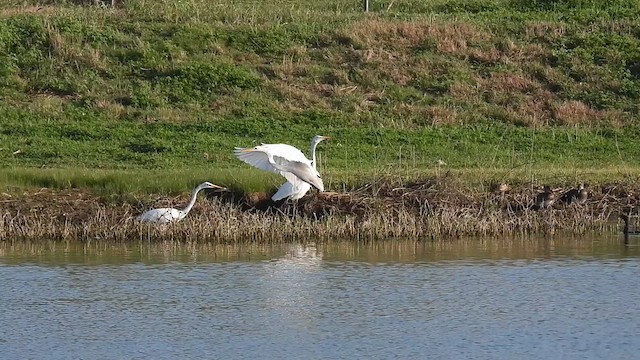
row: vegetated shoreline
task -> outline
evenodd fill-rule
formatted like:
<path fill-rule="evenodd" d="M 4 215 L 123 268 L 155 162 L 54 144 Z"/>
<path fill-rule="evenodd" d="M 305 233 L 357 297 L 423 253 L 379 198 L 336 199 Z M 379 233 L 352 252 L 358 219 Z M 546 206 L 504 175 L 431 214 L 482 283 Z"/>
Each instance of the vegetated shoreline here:
<path fill-rule="evenodd" d="M 617 214 L 639 215 L 640 186 L 616 183 L 589 186 L 589 200 L 584 204 L 565 204 L 560 201 L 563 192 L 570 189 L 556 189 L 556 202 L 549 209 L 536 209 L 532 200 L 540 190 L 530 184 L 518 185 L 504 191 L 497 186 L 487 191 L 471 191 L 450 173 L 405 183 L 383 180 L 370 183 L 348 192 L 311 193 L 297 202 L 272 203 L 269 198 L 270 194 L 261 192 L 244 194 L 227 191 L 211 191 L 202 196 L 185 220 L 170 225 L 142 224 L 134 217 L 152 207 L 182 207 L 188 200 L 188 193 L 169 199 L 157 200 L 150 196 L 131 201 L 109 202 L 87 190 L 77 189 L 57 190 L 44 188 L 19 194 L 0 194 L 0 240 L 5 242 L 50 240 L 57 241 L 118 241 L 122 242 L 149 241 L 175 241 L 187 243 L 209 243 L 232 244 L 249 242 L 272 243 L 291 241 L 325 241 L 334 239 L 358 241 L 405 239 L 444 241 L 456 238 L 485 237 L 515 238 L 540 235 L 601 233 L 617 231 Z"/>

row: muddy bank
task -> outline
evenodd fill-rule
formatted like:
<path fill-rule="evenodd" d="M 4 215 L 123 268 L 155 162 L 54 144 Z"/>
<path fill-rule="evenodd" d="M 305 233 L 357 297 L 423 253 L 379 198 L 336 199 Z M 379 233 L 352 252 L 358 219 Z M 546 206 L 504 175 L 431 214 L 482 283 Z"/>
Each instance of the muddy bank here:
<path fill-rule="evenodd" d="M 134 218 L 149 208 L 168 207 L 182 208 L 189 200 L 188 193 L 173 198 L 150 196 L 123 201 L 105 198 L 80 189 L 59 190 L 41 189 L 12 194 L 0 194 L 0 241 L 48 239 L 74 241 L 113 240 L 117 241 L 140 240 L 178 240 L 188 242 L 208 242 L 231 243 L 250 241 L 267 242 L 312 239 L 346 238 L 360 240 L 395 238 L 446 239 L 471 236 L 514 236 L 536 234 L 552 235 L 558 233 L 580 234 L 592 231 L 616 231 L 618 214 L 638 215 L 640 187 L 624 184 L 606 184 L 585 187 L 586 198 L 582 201 L 577 197 L 567 197 L 570 188 L 552 187 L 545 192 L 541 186 L 530 184 L 488 184 L 484 190 L 468 190 L 453 177 L 443 176 L 404 184 L 385 181 L 367 184 L 348 192 L 313 193 L 296 202 L 272 202 L 268 193 L 241 194 L 228 191 L 210 191 L 201 196 L 187 218 L 180 222 L 168 225 L 141 224 Z M 545 196 L 551 197 L 548 202 L 539 202 Z"/>

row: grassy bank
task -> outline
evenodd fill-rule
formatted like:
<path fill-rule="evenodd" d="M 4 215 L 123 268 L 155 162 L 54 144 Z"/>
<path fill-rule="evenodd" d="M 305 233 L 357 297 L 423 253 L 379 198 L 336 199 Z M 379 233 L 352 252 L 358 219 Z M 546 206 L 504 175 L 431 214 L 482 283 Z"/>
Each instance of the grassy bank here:
<path fill-rule="evenodd" d="M 145 194 L 168 195 L 187 194 L 196 184 L 206 181 L 211 181 L 238 193 L 269 192 L 273 193 L 285 180 L 280 176 L 248 168 L 233 168 L 223 169 L 213 168 L 187 168 L 152 170 L 122 170 L 83 168 L 54 169 L 30 168 L 4 169 L 0 174 L 0 182 L 7 193 L 18 193 L 24 190 L 46 188 L 65 190 L 72 189 L 81 189 L 86 192 L 90 192 L 106 201 L 129 200 L 133 197 Z M 596 187 L 614 184 L 632 185 L 640 180 L 640 169 L 632 166 L 611 166 L 600 168 L 576 168 L 557 166 L 545 166 L 535 167 L 525 166 L 510 168 L 476 168 L 454 169 L 448 166 L 431 165 L 427 168 L 402 167 L 398 165 L 383 164 L 377 167 L 338 171 L 334 169 L 325 171 L 323 176 L 326 188 L 330 191 L 352 191 L 368 184 L 390 180 L 399 183 L 406 183 L 416 180 L 448 174 L 457 177 L 462 185 L 473 191 L 490 191 L 496 184 L 505 183 L 518 187 L 523 186 L 535 187 L 546 184 L 556 188 L 567 188 L 583 183 Z"/>
<path fill-rule="evenodd" d="M 628 124 L 638 112 L 640 60 L 639 24 L 640 6 L 634 1 L 613 1 L 606 5 L 580 0 L 528 2 L 512 0 L 484 0 L 415 2 L 399 1 L 388 3 L 373 1 L 374 12 L 363 14 L 357 1 L 334 0 L 316 4 L 310 1 L 288 2 L 228 2 L 188 0 L 180 2 L 131 0 L 121 8 L 63 5 L 38 7 L 6 7 L 2 14 L 2 59 L 3 89 L 10 111 L 28 102 L 25 112 L 53 120 L 68 119 L 97 122 L 126 120 L 138 123 L 213 123 L 230 118 L 239 121 L 221 126 L 201 125 L 200 131 L 221 131 L 226 135 L 249 138 L 273 136 L 265 127 L 299 126 L 294 132 L 311 135 L 308 128 L 367 126 L 408 129 L 445 124 L 496 122 L 521 126 Z M 101 136 L 98 132 L 75 130 L 76 138 Z M 20 118 L 26 114 L 9 112 Z"/>
<path fill-rule="evenodd" d="M 307 151 L 311 137 L 317 133 L 333 137 L 319 146 L 319 166 L 328 190 L 346 194 L 386 180 L 403 186 L 419 179 L 454 176 L 465 191 L 482 194 L 501 181 L 533 193 L 536 186 L 568 187 L 585 181 L 593 188 L 630 186 L 640 177 L 640 123 L 640 5 L 635 1 L 621 0 L 605 3 L 587 0 L 532 1 L 500 0 L 371 1 L 372 11 L 364 14 L 359 1 L 173 1 L 126 0 L 118 7 L 85 5 L 80 1 L 7 1 L 0 6 L 0 184 L 10 203 L 24 194 L 35 194 L 42 188 L 83 193 L 96 201 L 95 217 L 123 206 L 129 215 L 151 205 L 150 196 L 185 195 L 195 184 L 207 180 L 229 187 L 235 193 L 270 192 L 284 180 L 250 168 L 232 156 L 232 147 L 275 142 L 289 143 Z M 5 221 L 17 221 L 16 215 L 4 205 Z M 422 236 L 438 236 L 447 232 L 415 230 Z M 612 213 L 611 207 L 591 215 L 595 220 Z M 544 220 L 534 212 L 517 221 Z M 419 220 L 414 221 L 450 221 L 449 215 Z M 505 233 L 543 226 L 519 225 Z M 115 227 L 117 210 L 107 223 Z"/>
<path fill-rule="evenodd" d="M 130 0 L 118 8 L 74 5 L 72 1 L 50 5 L 36 2 L 4 2 L 0 12 L 0 117 L 0 167 L 81 167 L 109 169 L 242 168 L 231 156 L 232 147 L 260 142 L 289 142 L 306 150 L 310 137 L 319 132 L 335 138 L 322 147 L 329 172 L 370 172 L 381 164 L 425 170 L 440 158 L 453 168 L 571 167 L 636 166 L 640 153 L 635 141 L 640 134 L 636 121 L 640 104 L 640 5 L 631 1 L 617 1 L 605 6 L 588 1 L 525 2 L 493 1 L 372 2 L 372 12 L 362 13 L 359 2 L 338 0 L 323 2 L 278 2 L 158 1 Z"/>

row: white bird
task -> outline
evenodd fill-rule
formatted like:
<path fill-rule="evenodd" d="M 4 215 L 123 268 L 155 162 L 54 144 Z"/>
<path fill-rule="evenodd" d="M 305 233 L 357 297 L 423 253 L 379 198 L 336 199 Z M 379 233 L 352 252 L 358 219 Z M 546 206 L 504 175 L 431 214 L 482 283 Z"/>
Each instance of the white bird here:
<path fill-rule="evenodd" d="M 183 210 L 172 208 L 161 208 L 149 210 L 137 217 L 138 220 L 142 222 L 152 222 L 164 224 L 170 223 L 175 221 L 179 221 L 185 218 L 195 203 L 198 192 L 204 189 L 210 188 L 211 189 L 225 189 L 222 187 L 208 182 L 204 182 L 193 189 L 192 196 L 190 202 Z"/>
<path fill-rule="evenodd" d="M 271 198 L 274 201 L 278 201 L 287 198 L 293 200 L 297 200 L 301 198 L 310 190 L 311 186 L 309 183 L 303 182 L 299 182 L 296 187 L 292 182 L 286 181 L 279 189 Z M 314 169 L 317 169 L 316 154 L 316 148 L 318 144 L 322 141 L 331 138 L 327 136 L 315 135 L 311 141 L 311 150 L 312 158 L 311 163 Z"/>
<path fill-rule="evenodd" d="M 299 187 L 302 183 L 306 183 L 314 187 L 320 191 L 324 191 L 324 187 L 322 179 L 312 162 L 306 158 L 304 154 L 298 149 L 288 144 L 263 144 L 250 148 L 235 148 L 234 153 L 240 160 L 259 169 L 276 173 L 281 175 L 287 179 L 292 185 L 294 189 Z"/>

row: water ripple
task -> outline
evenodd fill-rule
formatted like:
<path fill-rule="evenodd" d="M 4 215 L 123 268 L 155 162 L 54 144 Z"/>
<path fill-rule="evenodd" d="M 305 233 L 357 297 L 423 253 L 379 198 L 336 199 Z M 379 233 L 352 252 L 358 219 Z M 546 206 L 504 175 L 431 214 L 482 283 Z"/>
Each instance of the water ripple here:
<path fill-rule="evenodd" d="M 579 255 L 544 258 L 537 256 L 521 259 L 469 258 L 434 261 L 419 257 L 412 261 L 385 260 L 379 253 L 372 262 L 353 256 L 333 257 L 314 248 L 296 246 L 260 260 L 212 262 L 184 261 L 140 262 L 94 265 L 63 263 L 44 266 L 34 260 L 0 264 L 0 349 L 3 359 L 45 358 L 49 359 L 88 358 L 104 359 L 243 358 L 339 359 L 346 358 L 386 359 L 391 358 L 420 359 L 428 358 L 519 359 L 559 358 L 568 359 L 635 358 L 640 349 L 640 307 L 636 303 L 640 295 L 640 262 L 637 257 L 619 258 Z"/>

